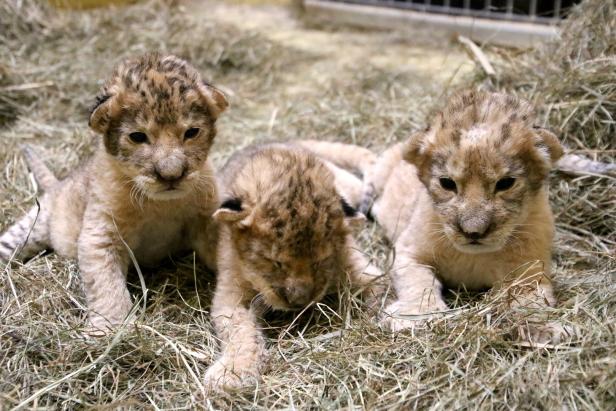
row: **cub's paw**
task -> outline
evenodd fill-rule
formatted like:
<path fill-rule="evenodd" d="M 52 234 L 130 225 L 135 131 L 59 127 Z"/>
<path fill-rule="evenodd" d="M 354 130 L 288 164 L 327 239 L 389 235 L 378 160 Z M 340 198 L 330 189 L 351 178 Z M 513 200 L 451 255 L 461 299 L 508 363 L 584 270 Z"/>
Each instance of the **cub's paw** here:
<path fill-rule="evenodd" d="M 358 210 L 367 217 L 371 215 L 371 210 L 377 198 L 378 193 L 373 183 L 366 183 L 362 189 L 363 191 Z"/>
<path fill-rule="evenodd" d="M 419 303 L 403 301 L 397 301 L 386 307 L 379 323 L 381 327 L 395 333 L 407 329 L 421 328 L 425 325 L 425 321 L 435 317 L 442 311 L 448 309 L 443 301 L 436 301 L 428 305 L 423 305 Z"/>
<path fill-rule="evenodd" d="M 220 359 L 213 363 L 207 370 L 205 374 L 204 383 L 206 391 L 211 392 L 216 392 L 238 390 L 247 387 L 256 385 L 259 378 L 259 374 L 257 370 L 243 369 L 236 367 L 224 359 Z"/>
<path fill-rule="evenodd" d="M 570 341 L 574 335 L 574 331 L 572 327 L 564 325 L 558 322 L 548 322 L 546 323 L 528 323 L 518 326 L 518 335 L 520 339 L 527 341 L 532 345 L 539 346 L 548 344 L 552 345 L 564 343 Z"/>

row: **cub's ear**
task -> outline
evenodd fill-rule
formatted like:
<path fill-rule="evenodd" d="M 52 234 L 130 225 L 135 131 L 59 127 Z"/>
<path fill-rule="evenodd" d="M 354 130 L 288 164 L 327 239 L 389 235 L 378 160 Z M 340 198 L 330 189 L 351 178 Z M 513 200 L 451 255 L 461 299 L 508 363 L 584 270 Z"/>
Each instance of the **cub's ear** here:
<path fill-rule="evenodd" d="M 105 134 L 108 128 L 111 119 L 119 107 L 116 107 L 115 97 L 109 94 L 104 93 L 96 97 L 96 101 L 90 112 L 89 122 L 89 126 L 95 131 L 102 134 Z"/>
<path fill-rule="evenodd" d="M 355 226 L 359 224 L 363 224 L 366 220 L 365 216 L 353 207 L 343 198 L 341 198 L 340 202 L 344 213 L 345 219 L 351 226 Z"/>
<path fill-rule="evenodd" d="M 210 84 L 204 81 L 203 80 L 199 89 L 200 92 L 206 100 L 211 114 L 215 120 L 223 112 L 228 108 L 229 104 L 226 97 L 222 91 Z"/>
<path fill-rule="evenodd" d="M 247 215 L 242 206 L 242 200 L 238 198 L 231 198 L 224 201 L 223 202 L 218 209 L 214 212 L 213 217 L 216 221 L 223 222 L 236 222 L 240 220 Z"/>
<path fill-rule="evenodd" d="M 417 132 L 410 137 L 404 145 L 402 155 L 404 160 L 413 165 L 417 168 L 419 179 L 427 185 L 426 179 L 429 173 L 429 169 L 431 156 L 431 151 L 428 145 L 426 132 Z"/>
<path fill-rule="evenodd" d="M 404 145 L 403 154 L 404 160 L 414 165 L 418 166 L 419 163 L 421 163 L 423 155 L 423 133 L 414 133 L 407 141 Z"/>
<path fill-rule="evenodd" d="M 538 142 L 536 144 L 542 154 L 546 153 L 546 159 L 550 161 L 551 165 L 554 166 L 557 161 L 563 156 L 564 152 L 563 147 L 558 139 L 555 134 L 548 130 L 544 128 L 538 127 L 534 127 L 535 134 L 538 138 Z"/>
<path fill-rule="evenodd" d="M 213 217 L 217 222 L 230 224 L 242 230 L 252 226 L 254 218 L 254 214 L 247 209 L 240 198 L 230 198 L 223 202 L 213 215 Z"/>

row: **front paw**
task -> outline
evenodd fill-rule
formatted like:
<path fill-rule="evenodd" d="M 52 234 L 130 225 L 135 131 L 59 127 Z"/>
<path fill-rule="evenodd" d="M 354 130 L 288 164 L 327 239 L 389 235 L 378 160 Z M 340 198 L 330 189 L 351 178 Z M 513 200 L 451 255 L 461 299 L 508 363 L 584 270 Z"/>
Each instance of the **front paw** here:
<path fill-rule="evenodd" d="M 553 345 L 559 344 L 571 340 L 574 334 L 574 330 L 570 327 L 557 322 L 549 322 L 545 323 L 528 323 L 518 326 L 518 335 L 520 339 L 527 341 L 534 346 L 540 346 L 548 344 Z"/>
<path fill-rule="evenodd" d="M 239 390 L 247 387 L 256 385 L 260 376 L 257 367 L 239 367 L 235 364 L 224 359 L 219 359 L 210 366 L 205 373 L 204 384 L 207 391 L 211 391 L 218 392 L 222 391 Z"/>
<path fill-rule="evenodd" d="M 380 322 L 381 327 L 395 333 L 407 329 L 414 329 L 423 326 L 426 320 L 433 318 L 443 311 L 447 309 L 446 304 L 441 300 L 436 300 L 428 304 L 423 304 L 419 302 L 407 301 L 397 301 L 389 305 L 385 310 Z"/>

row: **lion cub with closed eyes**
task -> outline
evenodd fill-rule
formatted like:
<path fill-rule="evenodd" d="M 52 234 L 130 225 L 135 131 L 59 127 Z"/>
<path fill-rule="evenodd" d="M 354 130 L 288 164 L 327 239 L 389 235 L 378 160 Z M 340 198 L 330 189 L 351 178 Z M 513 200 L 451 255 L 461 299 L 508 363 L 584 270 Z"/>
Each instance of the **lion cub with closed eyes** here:
<path fill-rule="evenodd" d="M 222 355 L 206 372 L 206 385 L 211 389 L 232 388 L 254 383 L 263 370 L 267 356 L 264 337 L 257 325 L 258 306 L 280 310 L 296 310 L 318 301 L 328 293 L 336 290 L 348 277 L 351 283 L 365 286 L 369 298 L 375 296 L 377 286 L 373 283 L 382 273 L 368 262 L 357 248 L 350 233 L 352 223 L 364 221 L 363 217 L 347 204 L 336 188 L 336 182 L 343 179 L 347 185 L 351 180 L 347 173 L 321 160 L 298 146 L 274 143 L 246 148 L 233 155 L 219 174 L 223 203 L 213 216 L 220 223 L 219 234 L 217 285 L 212 304 L 211 313 L 217 334 L 221 341 Z M 357 187 L 361 188 L 361 181 L 355 178 Z"/>
<path fill-rule="evenodd" d="M 216 231 L 211 216 L 218 203 L 213 171 L 208 160 L 208 154 L 216 133 L 215 120 L 227 107 L 226 99 L 220 91 L 203 81 L 199 73 L 185 61 L 176 57 L 150 54 L 120 63 L 104 86 L 89 119 L 90 128 L 102 135 L 102 143 L 92 158 L 66 178 L 58 182 L 41 161 L 25 151 L 30 165 L 45 193 L 40 200 L 40 210 L 34 208 L 0 237 L 0 257 L 8 260 L 13 257 L 28 258 L 42 250 L 51 248 L 61 256 L 77 259 L 85 290 L 91 324 L 95 330 L 106 331 L 108 327 L 122 323 L 132 306 L 125 279 L 133 253 L 139 263 L 148 265 L 177 252 L 195 250 L 208 267 L 215 268 Z"/>

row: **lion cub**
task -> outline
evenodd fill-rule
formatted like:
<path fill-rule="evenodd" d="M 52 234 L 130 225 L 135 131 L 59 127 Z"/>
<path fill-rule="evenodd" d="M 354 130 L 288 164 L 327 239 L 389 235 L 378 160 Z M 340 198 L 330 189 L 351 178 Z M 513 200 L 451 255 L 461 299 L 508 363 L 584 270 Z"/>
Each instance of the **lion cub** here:
<path fill-rule="evenodd" d="M 426 314 L 447 309 L 441 291 L 443 285 L 479 289 L 490 287 L 509 287 L 510 304 L 539 307 L 552 306 L 556 303 L 550 278 L 552 241 L 554 233 L 554 222 L 548 199 L 547 177 L 550 170 L 563 153 L 560 143 L 550 131 L 533 126 L 534 116 L 531 104 L 509 95 L 470 91 L 454 96 L 426 130 L 389 149 L 371 167 L 369 155 L 358 158 L 358 162 L 368 163 L 365 179 L 366 195 L 374 201 L 371 212 L 395 246 L 396 258 L 391 274 L 398 300 L 386 308 L 385 324 L 395 330 L 411 327 Z M 536 324 L 521 331 L 533 342 L 558 341 L 563 329 L 555 324 Z M 373 203 L 364 199 L 363 204 Z"/>
<path fill-rule="evenodd" d="M 369 263 L 357 248 L 350 233 L 352 223 L 365 220 L 338 194 L 335 184 L 337 171 L 298 146 L 274 143 L 246 148 L 233 155 L 219 174 L 223 201 L 213 217 L 221 224 L 218 251 L 218 277 L 211 312 L 216 331 L 221 341 L 222 355 L 206 372 L 206 385 L 211 389 L 239 387 L 254 382 L 263 371 L 267 354 L 264 337 L 257 324 L 258 307 L 287 310 L 299 309 L 322 299 L 324 295 L 335 290 L 349 276 L 351 282 L 365 286 L 373 290 L 371 282 L 381 275 L 380 271 Z M 361 188 L 361 181 L 356 178 L 356 184 Z M 349 182 L 348 175 L 343 175 L 344 181 Z"/>
<path fill-rule="evenodd" d="M 124 62 L 118 66 L 104 86 L 89 119 L 90 127 L 102 135 L 102 141 L 95 155 L 63 181 L 57 181 L 40 161 L 27 154 L 31 166 L 45 192 L 40 201 L 40 209 L 34 208 L 0 237 L 0 257 L 8 260 L 14 256 L 26 258 L 51 247 L 60 255 L 77 259 L 84 284 L 91 325 L 101 331 L 124 320 L 132 305 L 125 278 L 131 259 L 131 251 L 141 264 L 152 264 L 173 253 L 194 249 L 209 267 L 215 268 L 215 232 L 210 218 L 218 203 L 213 172 L 208 161 L 208 154 L 216 134 L 215 121 L 228 105 L 222 93 L 202 80 L 200 74 L 185 61 L 173 56 L 148 55 Z"/>

